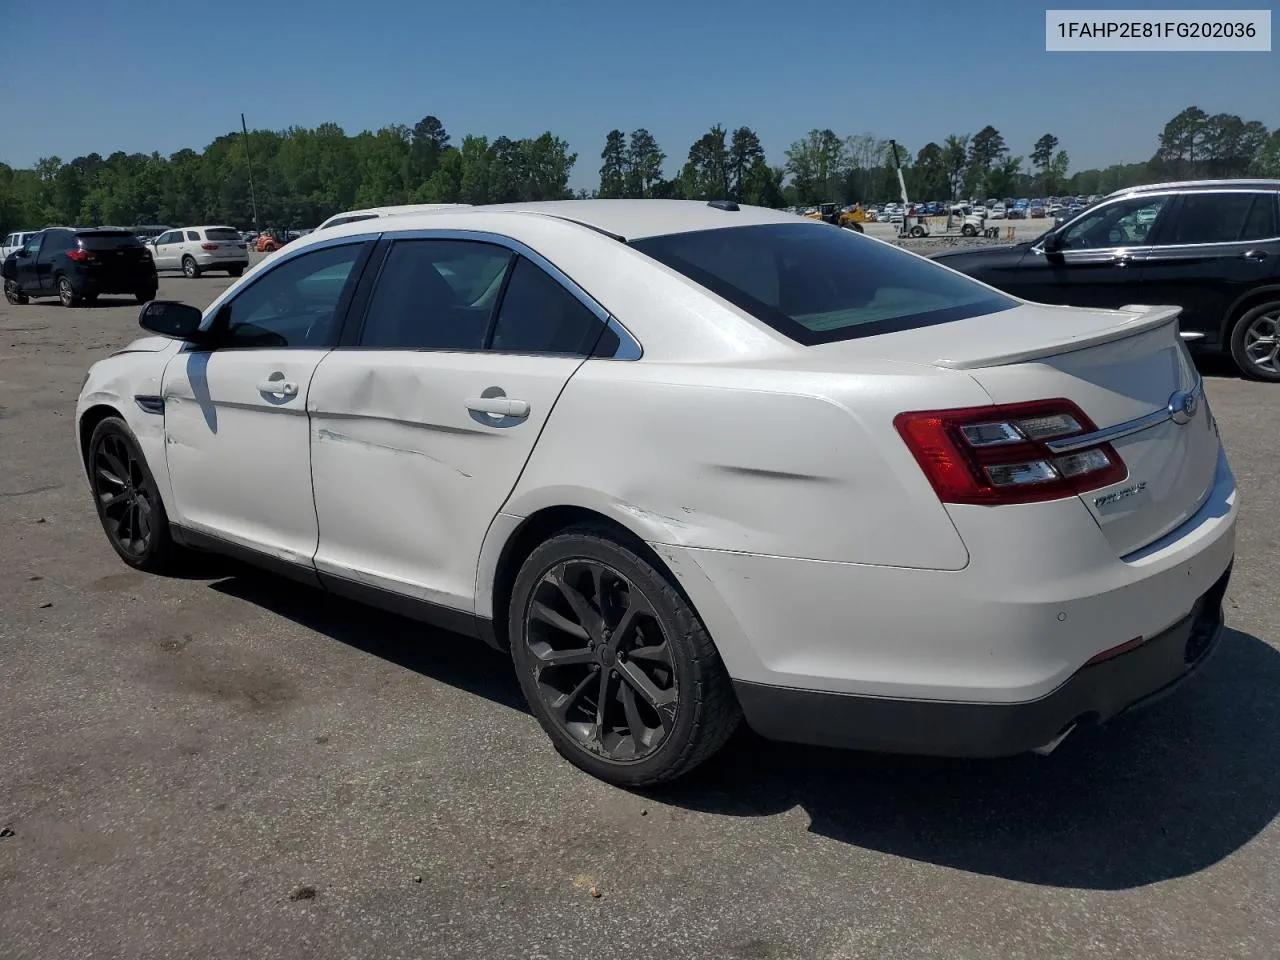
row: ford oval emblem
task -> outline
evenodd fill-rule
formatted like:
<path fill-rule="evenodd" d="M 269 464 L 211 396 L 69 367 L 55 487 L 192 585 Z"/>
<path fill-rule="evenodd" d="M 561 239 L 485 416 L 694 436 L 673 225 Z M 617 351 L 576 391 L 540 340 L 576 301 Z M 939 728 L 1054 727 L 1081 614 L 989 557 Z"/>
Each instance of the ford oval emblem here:
<path fill-rule="evenodd" d="M 1167 407 L 1170 418 L 1176 423 L 1181 425 L 1189 423 L 1194 417 L 1198 409 L 1199 399 L 1196 391 L 1178 391 L 1171 396 Z"/>

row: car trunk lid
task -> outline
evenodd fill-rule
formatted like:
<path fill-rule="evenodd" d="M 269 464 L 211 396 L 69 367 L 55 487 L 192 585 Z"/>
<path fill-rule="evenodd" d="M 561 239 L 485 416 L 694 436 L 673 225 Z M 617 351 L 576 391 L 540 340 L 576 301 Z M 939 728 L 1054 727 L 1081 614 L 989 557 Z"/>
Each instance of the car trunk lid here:
<path fill-rule="evenodd" d="M 1221 444 L 1197 374 L 1177 329 L 1177 307 L 1135 307 L 1126 311 L 1093 311 L 1026 304 L 997 314 L 849 342 L 837 346 L 886 359 L 912 360 L 967 373 L 1000 405 L 1064 398 L 1078 406 L 1099 431 L 1116 430 L 1109 442 L 1128 470 L 1124 479 L 1079 496 L 1118 555 L 1123 557 L 1153 542 L 1186 521 L 1201 507 L 1211 490 Z"/>

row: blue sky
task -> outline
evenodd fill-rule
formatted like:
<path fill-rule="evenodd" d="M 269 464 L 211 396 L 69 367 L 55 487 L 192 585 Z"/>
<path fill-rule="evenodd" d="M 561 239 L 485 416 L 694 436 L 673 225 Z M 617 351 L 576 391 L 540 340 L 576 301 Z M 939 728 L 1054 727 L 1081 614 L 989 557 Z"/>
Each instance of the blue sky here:
<path fill-rule="evenodd" d="M 693 141 L 714 123 L 751 126 L 760 134 L 770 161 L 780 163 L 787 145 L 814 127 L 896 138 L 913 152 L 928 141 L 994 124 L 1016 154 L 1027 154 L 1040 133 L 1057 134 L 1076 169 L 1150 157 L 1163 122 L 1190 103 L 1280 127 L 1280 61 L 1277 53 L 1048 54 L 1044 49 L 1044 4 L 1016 1 L 923 2 L 904 0 L 792 0 L 786 3 L 649 0 L 475 0 L 215 0 L 199 4 L 160 0 L 99 0 L 50 6 L 22 0 L 0 0 L 4 83 L 0 88 L 0 162 L 26 167 L 41 156 L 199 148 L 236 127 L 244 110 L 251 127 L 275 128 L 335 121 L 350 133 L 435 114 L 458 142 L 465 133 L 519 137 L 554 131 L 579 154 L 571 185 L 595 186 L 606 131 L 645 126 L 660 140 L 672 173 Z M 1232 8 L 1199 0 L 1197 8 Z"/>

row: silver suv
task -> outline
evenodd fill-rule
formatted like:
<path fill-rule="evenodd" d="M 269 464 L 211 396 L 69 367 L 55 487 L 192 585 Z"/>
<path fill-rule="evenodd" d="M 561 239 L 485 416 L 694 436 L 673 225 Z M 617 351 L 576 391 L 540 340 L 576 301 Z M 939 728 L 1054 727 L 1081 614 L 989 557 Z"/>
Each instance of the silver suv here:
<path fill-rule="evenodd" d="M 150 242 L 157 271 L 180 270 L 187 278 L 197 278 L 206 270 L 226 271 L 232 277 L 239 277 L 247 267 L 249 262 L 247 245 L 235 228 L 223 225 L 186 227 L 167 231 Z"/>

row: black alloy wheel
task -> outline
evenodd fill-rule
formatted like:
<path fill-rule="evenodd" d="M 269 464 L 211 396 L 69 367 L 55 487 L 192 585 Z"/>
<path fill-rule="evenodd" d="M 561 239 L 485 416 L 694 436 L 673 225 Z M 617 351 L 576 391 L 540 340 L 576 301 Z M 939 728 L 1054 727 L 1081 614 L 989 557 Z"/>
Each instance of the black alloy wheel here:
<path fill-rule="evenodd" d="M 11 281 L 5 280 L 3 283 L 5 299 L 12 305 L 24 305 L 29 302 L 28 297 L 20 291 L 19 287 Z"/>
<path fill-rule="evenodd" d="M 601 779 L 627 786 L 651 786 L 679 776 L 714 753 L 735 729 L 740 715 L 727 674 L 701 622 L 685 600 L 646 558 L 601 531 L 582 529 L 557 536 L 534 551 L 517 577 L 510 617 L 513 661 L 530 707 L 563 756 Z"/>
<path fill-rule="evenodd" d="M 171 567 L 179 551 L 170 534 L 167 516 L 153 477 L 127 425 L 119 417 L 107 417 L 95 429 L 89 444 L 88 466 L 91 488 L 102 527 L 111 545 L 124 561 L 135 568 L 152 572 L 162 572 Z"/>

